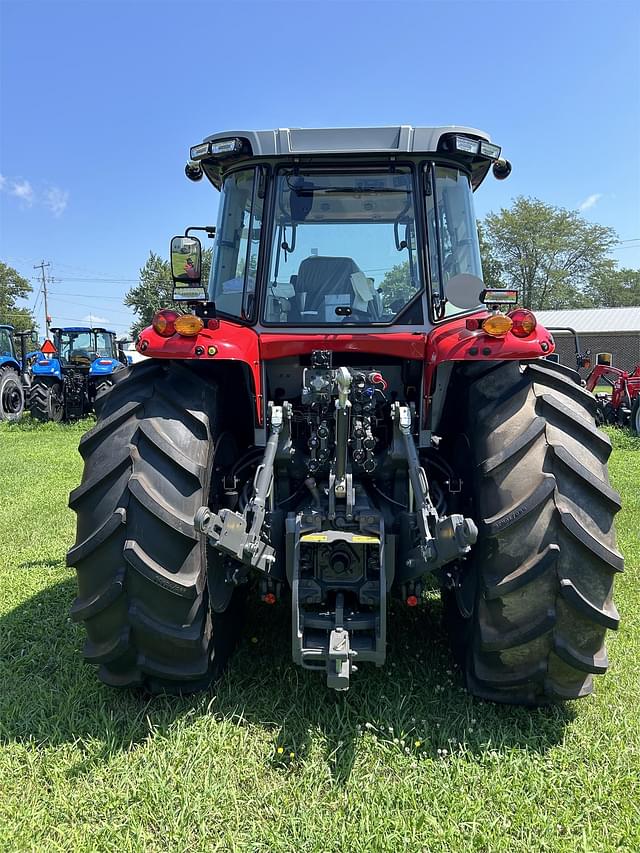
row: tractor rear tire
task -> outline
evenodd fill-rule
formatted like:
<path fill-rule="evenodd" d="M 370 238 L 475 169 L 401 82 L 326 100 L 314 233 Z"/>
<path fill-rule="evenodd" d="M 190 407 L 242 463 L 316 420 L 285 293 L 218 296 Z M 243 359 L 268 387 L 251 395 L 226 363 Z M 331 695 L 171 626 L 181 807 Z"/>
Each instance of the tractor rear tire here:
<path fill-rule="evenodd" d="M 95 385 L 94 392 L 94 396 L 96 400 L 110 389 L 113 383 L 113 379 L 105 379 Z"/>
<path fill-rule="evenodd" d="M 31 416 L 35 419 L 44 422 L 52 421 L 58 423 L 63 420 L 64 412 L 64 407 L 60 383 L 56 382 L 50 383 L 35 381 L 31 386 L 29 394 L 29 403 Z"/>
<path fill-rule="evenodd" d="M 469 423 L 466 432 L 473 469 L 471 486 L 480 535 L 468 561 L 461 565 L 460 583 L 454 591 L 443 591 L 445 619 L 471 694 L 484 699 L 515 704 L 537 705 L 585 696 L 593 691 L 592 675 L 606 672 L 608 662 L 604 641 L 607 628 L 616 629 L 620 620 L 612 598 L 614 575 L 623 570 L 623 556 L 617 551 L 613 519 L 620 507 L 619 495 L 610 486 L 606 463 L 612 449 L 608 437 L 595 428 L 596 399 L 580 386 L 577 372 L 549 362 L 502 362 L 474 375 L 468 387 Z"/>
<path fill-rule="evenodd" d="M 632 405 L 631 412 L 630 423 L 632 431 L 640 438 L 640 394 L 635 400 Z"/>
<path fill-rule="evenodd" d="M 152 360 L 118 371 L 111 388 L 96 400 L 97 424 L 80 441 L 80 451 L 85 463 L 82 484 L 71 493 L 69 505 L 77 514 L 77 540 L 66 561 L 77 570 L 78 596 L 72 607 L 72 620 L 85 623 L 87 638 L 83 653 L 87 662 L 98 665 L 101 681 L 118 688 L 138 685 L 154 692 L 187 693 L 206 688 L 222 671 L 234 647 L 239 628 L 241 600 L 234 593 L 224 613 L 213 612 L 208 589 L 208 549 L 205 537 L 195 531 L 194 517 L 198 509 L 209 502 L 214 447 L 220 430 L 220 403 L 217 385 L 185 364 Z"/>
<path fill-rule="evenodd" d="M 13 421 L 17 421 L 22 417 L 24 406 L 24 391 L 20 376 L 13 368 L 9 367 L 0 368 L 0 420 Z"/>

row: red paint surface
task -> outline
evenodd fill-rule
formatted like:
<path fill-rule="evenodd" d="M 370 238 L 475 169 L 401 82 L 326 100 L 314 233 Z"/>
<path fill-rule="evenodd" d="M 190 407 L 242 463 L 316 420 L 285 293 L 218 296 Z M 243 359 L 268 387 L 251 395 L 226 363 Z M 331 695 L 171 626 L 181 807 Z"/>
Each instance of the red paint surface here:
<path fill-rule="evenodd" d="M 263 333 L 260 337 L 260 345 L 262 356 L 267 360 L 306 354 L 318 349 L 325 349 L 337 352 L 354 352 L 396 356 L 401 358 L 416 359 L 424 358 L 426 333 L 398 333 L 386 334 L 374 333 L 312 334 L 298 335 Z"/>
<path fill-rule="evenodd" d="M 186 337 L 176 334 L 168 338 L 164 338 L 156 333 L 151 326 L 141 332 L 136 343 L 136 349 L 144 355 L 155 358 L 188 359 L 201 362 L 240 361 L 248 365 L 252 376 L 258 422 L 262 424 L 263 410 L 259 345 L 258 335 L 252 329 L 220 319 L 219 327 L 215 329 L 204 328 L 196 337 Z M 215 346 L 217 350 L 215 355 L 210 356 L 207 348 L 211 346 Z M 200 354 L 195 353 L 198 348 L 204 351 Z"/>
<path fill-rule="evenodd" d="M 517 337 L 510 332 L 501 338 L 492 337 L 481 330 L 471 330 L 467 328 L 468 317 L 451 319 L 435 329 L 428 335 L 424 377 L 424 414 L 428 410 L 429 398 L 436 369 L 439 364 L 450 361 L 470 361 L 528 360 L 548 355 L 554 352 L 555 346 L 552 336 L 539 322 L 531 335 L 525 338 Z M 481 311 L 473 318 L 484 319 L 489 312 Z M 471 354 L 473 349 L 477 349 L 477 354 Z M 488 354 L 482 351 L 489 349 Z"/>
<path fill-rule="evenodd" d="M 248 365 L 253 379 L 257 416 L 261 424 L 263 419 L 263 397 L 260 362 L 308 354 L 317 349 L 326 349 L 336 352 L 354 352 L 393 356 L 424 361 L 425 410 L 428 405 L 432 380 L 438 364 L 447 361 L 475 361 L 521 359 L 532 359 L 552 353 L 555 348 L 551 335 L 539 324 L 528 338 L 519 338 L 509 333 L 501 338 L 494 338 L 479 330 L 467 330 L 468 316 L 449 320 L 429 333 L 399 333 L 278 334 L 267 332 L 259 336 L 253 329 L 220 319 L 218 329 L 205 328 L 195 337 L 184 337 L 177 334 L 167 338 L 160 337 L 151 326 L 142 331 L 136 344 L 138 351 L 147 356 L 155 358 L 189 359 L 199 361 L 241 361 Z M 208 353 L 208 347 L 214 345 L 218 350 L 212 357 Z M 483 311 L 473 316 L 481 319 L 488 315 Z M 474 355 L 469 351 L 474 348 L 479 351 Z M 487 347 L 491 352 L 482 353 Z"/>

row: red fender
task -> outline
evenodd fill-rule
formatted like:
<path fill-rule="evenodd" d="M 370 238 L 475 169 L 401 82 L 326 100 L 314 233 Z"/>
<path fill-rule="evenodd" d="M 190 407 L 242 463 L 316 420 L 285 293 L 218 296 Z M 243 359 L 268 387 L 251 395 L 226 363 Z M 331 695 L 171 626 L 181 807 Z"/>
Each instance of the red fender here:
<path fill-rule="evenodd" d="M 452 318 L 430 332 L 427 339 L 424 379 L 424 413 L 429 407 L 431 390 L 437 367 L 441 363 L 453 361 L 469 361 L 532 360 L 549 355 L 555 351 L 555 345 L 552 335 L 539 322 L 531 334 L 525 338 L 518 337 L 509 332 L 505 336 L 495 337 L 487 334 L 480 328 L 473 328 L 489 315 L 485 310 L 469 316 Z"/>
<path fill-rule="evenodd" d="M 155 358 L 180 359 L 209 362 L 232 361 L 241 361 L 248 366 L 252 378 L 258 422 L 262 425 L 263 415 L 263 399 L 261 381 L 259 337 L 253 329 L 223 320 L 208 321 L 207 326 L 195 337 L 186 337 L 176 334 L 169 337 L 162 337 L 155 332 L 152 326 L 145 328 L 140 334 L 136 342 L 136 349 L 143 355 Z"/>

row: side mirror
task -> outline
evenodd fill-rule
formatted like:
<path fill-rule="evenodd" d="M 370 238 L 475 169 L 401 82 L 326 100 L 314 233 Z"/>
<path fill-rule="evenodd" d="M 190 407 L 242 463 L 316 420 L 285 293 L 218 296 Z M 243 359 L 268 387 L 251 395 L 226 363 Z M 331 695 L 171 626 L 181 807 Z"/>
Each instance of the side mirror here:
<path fill-rule="evenodd" d="M 484 283 L 479 277 L 469 274 L 459 274 L 454 276 L 446 282 L 444 290 L 447 301 L 457 308 L 464 310 L 470 310 L 477 307 L 481 307 L 481 295 L 484 290 Z"/>
<path fill-rule="evenodd" d="M 201 281 L 202 267 L 202 250 L 200 241 L 197 237 L 177 236 L 172 238 L 170 251 L 172 276 L 174 284 L 173 297 L 174 301 L 201 301 L 206 300 L 206 293 Z"/>

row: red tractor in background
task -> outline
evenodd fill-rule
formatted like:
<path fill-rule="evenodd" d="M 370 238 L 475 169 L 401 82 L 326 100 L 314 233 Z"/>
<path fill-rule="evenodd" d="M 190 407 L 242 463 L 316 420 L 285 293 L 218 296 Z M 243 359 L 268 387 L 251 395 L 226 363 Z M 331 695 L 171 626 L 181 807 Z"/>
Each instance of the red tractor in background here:
<path fill-rule="evenodd" d="M 611 442 L 594 426 L 597 404 L 574 371 L 543 359 L 554 351 L 553 338 L 530 311 L 518 307 L 516 291 L 488 291 L 483 284 L 472 196 L 489 172 L 504 179 L 512 169 L 486 134 L 466 127 L 289 129 L 216 133 L 191 149 L 186 175 L 194 181 L 205 177 L 222 193 L 217 226 L 201 228 L 216 240 L 209 284 L 201 281 L 201 246 L 190 227 L 170 245 L 176 300 L 191 311 L 161 309 L 135 344 L 146 360 L 114 374 L 113 386 L 96 401 L 97 425 L 81 439 L 84 477 L 69 499 L 77 515 L 77 537 L 67 562 L 77 570 L 79 592 L 71 614 L 86 625 L 85 657 L 107 684 L 181 693 L 204 688 L 223 671 L 236 642 L 247 591 L 253 590 L 267 608 L 282 599 L 291 609 L 292 656 L 300 666 L 323 673 L 329 688 L 346 691 L 361 664 L 385 664 L 388 598 L 414 608 L 427 585 L 439 585 L 452 647 L 473 695 L 496 701 L 532 705 L 584 696 L 592 691 L 592 675 L 606 671 L 605 632 L 620 622 L 612 597 L 614 576 L 624 568 L 612 523 L 621 503 L 606 473 Z"/>
<path fill-rule="evenodd" d="M 619 426 L 629 426 L 636 435 L 640 436 L 640 364 L 636 366 L 632 373 L 614 367 L 608 364 L 597 364 L 587 378 L 586 383 L 587 389 L 595 394 L 599 404 L 598 421 L 602 424 L 611 424 Z M 597 392 L 597 387 L 604 385 L 611 385 L 611 392 Z"/>

